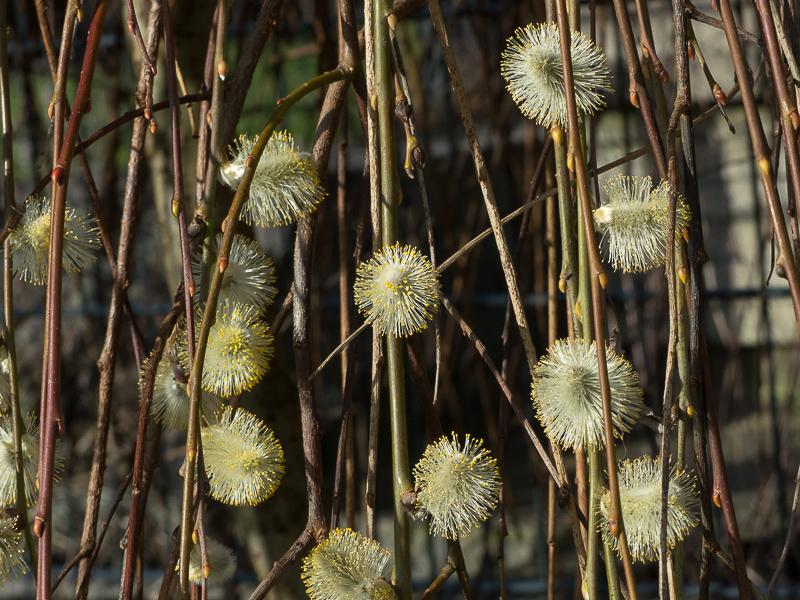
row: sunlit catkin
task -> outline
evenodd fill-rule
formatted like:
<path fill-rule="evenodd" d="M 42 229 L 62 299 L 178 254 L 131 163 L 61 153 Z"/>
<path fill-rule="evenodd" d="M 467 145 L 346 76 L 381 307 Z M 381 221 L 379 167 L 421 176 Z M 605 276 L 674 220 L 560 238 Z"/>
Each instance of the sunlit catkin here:
<path fill-rule="evenodd" d="M 202 440 L 206 470 L 209 480 L 211 496 L 229 505 L 255 505 L 272 496 L 278 487 L 284 473 L 284 460 L 282 447 L 271 430 L 249 412 L 239 408 L 231 420 L 232 411 L 230 407 L 224 409 L 216 424 L 202 430 Z"/>
<path fill-rule="evenodd" d="M 567 129 L 566 95 L 557 24 L 530 24 L 526 27 L 517 29 L 502 56 L 501 73 L 507 81 L 510 93 L 524 115 L 547 128 L 559 127 Z M 581 114 L 590 115 L 605 105 L 601 92 L 609 92 L 610 73 L 605 56 L 590 39 L 573 30 L 571 34 L 571 52 L 576 103 Z"/>
<path fill-rule="evenodd" d="M 188 426 L 190 403 L 190 398 L 187 392 L 188 377 L 184 364 L 172 349 L 168 349 L 163 355 L 157 368 L 152 396 L 151 413 L 154 419 L 169 429 L 185 430 Z M 201 410 L 203 415 L 212 416 L 222 407 L 222 401 L 216 394 L 203 390 L 201 394 Z"/>
<path fill-rule="evenodd" d="M 664 265 L 666 260 L 666 250 L 668 246 L 668 232 L 670 189 L 668 182 L 663 182 L 653 189 L 651 177 L 631 177 L 621 175 L 603 181 L 603 186 L 609 201 L 593 212 L 597 228 L 603 232 L 602 244 L 607 246 L 607 256 L 615 270 L 619 269 L 625 272 L 641 272 Z M 675 228 L 676 240 L 680 240 L 682 231 L 688 225 L 691 215 L 680 194 L 677 199 Z"/>
<path fill-rule="evenodd" d="M 216 323 L 212 327 L 209 334 L 203 369 L 202 388 L 224 397 L 240 393 L 251 388 L 258 383 L 267 371 L 272 353 L 272 336 L 267 333 L 268 327 L 260 318 L 256 307 L 225 301 L 219 304 Z"/>
<path fill-rule="evenodd" d="M 354 289 L 355 300 L 359 309 L 380 333 L 398 337 L 404 337 L 418 332 L 426 327 L 437 310 L 440 295 L 438 277 L 429 260 L 414 247 L 397 245 L 385 247 L 370 260 L 363 263 L 358 267 Z"/>
<path fill-rule="evenodd" d="M 417 492 L 417 507 L 431 517 L 430 532 L 452 539 L 457 539 L 488 518 L 498 499 L 500 481 L 496 461 L 482 445 L 482 440 L 474 440 L 467 434 L 465 442 L 460 444 L 454 432 L 451 439 L 444 437 L 427 447 L 422 458 L 414 469 L 415 485 Z"/>
<path fill-rule="evenodd" d="M 264 226 L 285 225 L 311 214 L 326 195 L 313 160 L 310 154 L 296 150 L 292 137 L 288 132 L 284 131 L 275 134 L 271 137 L 256 168 L 250 189 L 249 198 L 242 209 L 242 219 L 249 224 Z M 222 164 L 219 174 L 224 183 L 235 190 L 244 175 L 247 163 L 257 140 L 242 134 L 231 148 L 232 159 Z"/>
<path fill-rule="evenodd" d="M 387 579 L 391 571 L 391 553 L 374 540 L 369 540 L 360 534 L 349 529 L 339 529 L 330 532 L 328 538 L 316 546 L 304 560 L 302 577 L 311 600 L 390 600 L 397 597 Z"/>
<path fill-rule="evenodd" d="M 226 269 L 223 273 L 219 296 L 220 301 L 228 300 L 234 303 L 255 306 L 259 313 L 264 313 L 274 300 L 278 290 L 273 286 L 275 282 L 274 269 L 272 262 L 261 250 L 256 242 L 242 235 L 234 235 Z M 202 263 L 199 257 L 194 257 L 192 264 L 194 279 L 199 291 L 202 278 Z M 223 235 L 217 235 L 213 256 L 215 260 L 218 255 Z M 195 298 L 201 298 L 203 294 L 196 294 Z"/>
<path fill-rule="evenodd" d="M 49 199 L 40 200 L 31 196 L 26 202 L 26 211 L 19 224 L 9 235 L 9 242 L 17 275 L 21 280 L 36 284 L 43 284 L 47 281 L 50 240 L 50 229 L 51 207 Z M 65 213 L 63 251 L 63 270 L 70 275 L 93 263 L 96 259 L 96 250 L 100 244 L 99 232 L 93 225 L 93 219 L 85 216 L 79 216 L 73 209 L 67 208 Z"/>
<path fill-rule="evenodd" d="M 574 449 L 604 446 L 603 411 L 598 366 L 597 349 L 595 343 L 580 339 L 563 339 L 555 342 L 535 368 L 532 386 L 532 397 L 536 414 L 550 439 L 564 448 Z M 618 437 L 629 431 L 643 409 L 642 391 L 638 384 L 638 376 L 628 362 L 607 347 L 606 353 L 609 381 L 611 392 L 611 407 L 614 435 Z"/>
<path fill-rule="evenodd" d="M 657 458 L 645 456 L 635 460 L 623 460 L 618 465 L 620 501 L 630 553 L 634 561 L 655 561 L 660 555 L 661 501 L 661 467 Z M 670 549 L 687 535 L 690 529 L 699 523 L 697 512 L 699 501 L 693 478 L 685 469 L 679 475 L 673 467 L 670 477 L 667 505 L 667 544 Z M 599 505 L 601 532 L 617 551 L 619 541 L 609 532 L 608 519 L 610 508 L 610 494 L 606 489 L 601 497 Z"/>

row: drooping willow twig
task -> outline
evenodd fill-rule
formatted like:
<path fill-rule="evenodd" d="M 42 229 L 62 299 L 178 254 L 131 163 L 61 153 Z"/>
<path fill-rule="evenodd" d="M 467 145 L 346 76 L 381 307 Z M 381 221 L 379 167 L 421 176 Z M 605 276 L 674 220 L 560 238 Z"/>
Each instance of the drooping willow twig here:
<path fill-rule="evenodd" d="M 40 537 L 37 588 L 37 600 L 49 598 L 51 586 L 52 536 L 52 498 L 56 439 L 63 430 L 63 416 L 60 405 L 62 256 L 67 189 L 70 171 L 79 129 L 83 115 L 90 107 L 90 96 L 99 45 L 107 8 L 107 0 L 101 0 L 98 4 L 88 32 L 86 51 L 73 109 L 62 145 L 56 148 L 58 157 L 52 175 L 53 185 L 48 262 L 46 349 L 42 381 L 42 398 L 39 470 L 40 493 L 39 506 L 35 519 L 34 530 Z M 68 44 L 65 40 L 62 49 Z"/>
<path fill-rule="evenodd" d="M 466 94 L 454 53 L 447 36 L 444 20 L 438 0 L 429 0 L 428 6 L 444 60 L 448 70 L 456 101 L 468 141 L 478 180 L 482 193 L 500 257 L 501 263 L 527 360 L 529 371 L 533 372 L 536 362 L 536 354 L 518 286 L 517 274 L 510 253 L 498 210 L 485 161 L 480 146 L 471 112 L 466 99 Z"/>

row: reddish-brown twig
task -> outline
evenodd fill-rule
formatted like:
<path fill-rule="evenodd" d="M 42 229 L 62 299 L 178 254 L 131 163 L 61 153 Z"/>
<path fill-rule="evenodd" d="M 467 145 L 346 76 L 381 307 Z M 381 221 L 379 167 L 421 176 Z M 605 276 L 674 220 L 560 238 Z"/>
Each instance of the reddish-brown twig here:
<path fill-rule="evenodd" d="M 136 16 L 133 0 L 126 0 L 127 15 L 126 22 L 128 29 L 135 37 L 142 57 L 143 65 L 155 76 L 157 71 L 156 67 L 151 60 L 140 30 Z M 147 92 L 151 99 L 151 86 Z M 152 104 L 152 98 L 149 103 Z"/>
<path fill-rule="evenodd" d="M 39 471 L 40 493 L 39 507 L 35 519 L 34 529 L 40 537 L 37 588 L 37 599 L 44 600 L 50 596 L 52 535 L 51 527 L 55 450 L 56 439 L 63 429 L 63 418 L 60 405 L 62 256 L 66 198 L 70 169 L 82 117 L 90 108 L 90 94 L 99 45 L 106 14 L 107 0 L 100 0 L 88 31 L 86 51 L 73 109 L 53 173 L 53 192 L 48 263 L 46 354 L 46 368 L 43 372 L 42 399 L 42 418 Z M 69 45 L 66 40 L 61 49 Z"/>

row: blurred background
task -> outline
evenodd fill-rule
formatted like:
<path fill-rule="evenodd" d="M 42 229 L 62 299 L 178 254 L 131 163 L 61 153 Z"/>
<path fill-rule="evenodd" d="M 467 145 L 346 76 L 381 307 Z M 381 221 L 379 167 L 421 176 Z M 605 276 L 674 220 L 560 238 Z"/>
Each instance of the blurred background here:
<path fill-rule="evenodd" d="M 703 314 L 731 484 L 752 582 L 767 585 L 786 538 L 799 453 L 797 399 L 800 354 L 787 285 L 770 274 L 771 232 L 739 96 L 726 106 L 728 123 L 718 112 L 695 128 L 706 253 Z M 524 204 L 547 131 L 522 117 L 500 77 L 500 56 L 515 28 L 545 17 L 542 3 L 505 0 L 455 0 L 443 6 L 502 216 Z M 257 507 L 233 508 L 208 499 L 206 531 L 235 550 L 240 565 L 232 582 L 209 597 L 246 598 L 306 525 L 307 509 L 290 317 L 276 335 L 275 354 L 268 377 L 241 399 L 241 406 L 265 419 L 283 444 L 288 473 L 275 496 Z M 426 154 L 425 183 L 432 211 L 437 261 L 444 261 L 489 224 L 440 51 L 424 3 L 398 26 L 419 140 Z M 94 436 L 99 376 L 96 364 L 103 344 L 113 278 L 107 260 L 99 253 L 94 267 L 65 280 L 62 386 L 66 428 L 61 444 L 66 466 L 54 495 L 54 565 L 58 570 L 79 551 Z M 148 348 L 171 303 L 181 273 L 177 223 L 171 215 L 172 155 L 167 112 L 157 113 L 158 133 L 147 136 L 145 167 L 129 299 Z M 284 2 L 278 25 L 260 59 L 236 133 L 258 133 L 280 97 L 337 62 L 336 5 L 326 0 Z M 328 173 L 330 197 L 321 204 L 313 274 L 313 360 L 318 364 L 339 342 L 339 261 L 335 183 L 340 160 L 345 168 L 349 282 L 354 276 L 352 253 L 368 189 L 363 178 L 365 141 L 351 92 L 341 149 L 333 152 Z M 52 152 L 47 113 L 53 87 L 32 0 L 7 4 L 17 203 L 21 202 L 47 172 Z M 547 473 L 513 417 L 506 438 L 506 574 L 510 597 L 539 598 L 545 594 L 547 566 L 546 511 Z M 609 266 L 608 313 L 614 342 L 638 372 L 646 404 L 659 414 L 662 401 L 668 327 L 666 280 L 661 270 L 635 275 L 613 274 Z M 445 429 L 480 437 L 494 450 L 498 442 L 498 407 L 505 399 L 480 357 L 449 315 L 439 313 L 442 351 L 439 408 Z M 507 294 L 495 244 L 489 237 L 442 274 L 443 290 L 500 365 Z M 144 528 L 144 596 L 155 597 L 179 518 L 185 434 L 164 431 Z M 628 78 L 611 3 L 596 2 L 597 43 L 608 55 L 615 91 L 596 120 L 596 162 L 600 166 L 649 144 L 640 117 L 628 100 Z M 83 138 L 132 108 L 139 53 L 125 25 L 125 3 L 111 0 L 89 112 L 82 123 Z M 107 472 L 100 516 L 103 520 L 132 466 L 139 407 L 138 374 L 128 327 L 124 325 L 115 382 Z M 547 270 L 543 203 L 531 210 L 530 229 L 519 242 L 520 218 L 505 226 L 512 250 L 522 256 L 519 276 L 538 353 L 547 348 Z M 45 286 L 17 283 L 15 298 L 23 412 L 38 411 L 44 321 Z M 100 194 L 103 219 L 117 244 L 131 129 L 128 123 L 96 143 L 86 153 Z M 214 2 L 197 0 L 174 3 L 178 58 L 188 93 L 199 91 Z M 354 388 L 355 528 L 363 529 L 371 347 L 368 333 L 355 342 L 358 378 Z M 497 598 L 498 519 L 494 517 L 463 540 L 476 598 Z M 341 370 L 336 359 L 315 379 L 324 435 L 326 490 L 331 491 L 342 404 Z M 126 495 L 112 520 L 91 582 L 90 598 L 116 598 L 129 500 Z M 267 318 L 271 320 L 291 287 L 295 226 L 249 230 L 275 264 L 279 295 Z M 415 588 L 426 588 L 445 565 L 446 544 L 428 536 L 425 522 L 412 525 Z M 401 174 L 404 191 L 399 228 L 403 241 L 427 251 L 425 223 L 418 183 Z M 379 539 L 391 548 L 391 489 L 388 411 L 383 411 L 378 476 Z M 726 92 L 735 83 L 724 32 L 696 22 L 694 30 L 718 82 Z M 311 95 L 291 110 L 283 123 L 302 150 L 311 148 L 323 96 Z M 261 3 L 233 0 L 228 31 L 229 62 L 232 72 Z M 576 563 L 566 514 L 558 513 L 559 593 L 574 596 Z M 649 6 L 660 58 L 674 75 L 671 4 L 653 0 Z M 182 109 L 183 146 L 187 199 L 193 203 L 198 106 Z M 409 380 L 407 405 L 412 465 L 420 458 L 427 442 L 417 387 Z M 509 357 L 509 380 L 531 416 L 530 379 L 516 332 Z M 800 546 L 792 545 L 775 597 L 800 597 Z M 773 122 L 759 47 L 746 44 L 768 133 Z M 638 424 L 623 443 L 628 456 L 658 452 L 656 433 Z M 714 99 L 697 64 L 692 64 L 693 117 L 714 106 Z M 689 597 L 696 582 L 701 533 L 696 528 L 687 540 L 685 578 Z M 712 597 L 736 597 L 734 575 L 714 560 Z M 304 598 L 298 563 L 288 572 L 269 597 Z M 73 169 L 69 202 L 79 212 L 92 212 L 81 169 Z M 89 18 L 78 27 L 67 95 L 74 98 Z M 600 182 L 617 173 L 658 176 L 648 155 L 601 175 Z M 644 597 L 657 597 L 657 564 L 636 566 Z M 2 589 L 3 598 L 31 598 L 35 588 L 30 573 Z M 734 2 L 741 27 L 760 35 L 750 2 Z M 430 379 L 434 378 L 435 339 L 431 328 L 420 336 Z M 65 2 L 57 0 L 47 8 L 58 47 Z M 167 99 L 162 50 L 153 101 Z M 233 194 L 222 186 L 218 193 L 219 214 L 224 214 Z M 73 597 L 74 572 L 53 597 Z M 455 579 L 441 591 L 442 598 L 462 595 Z M 567 336 L 565 304 L 560 294 L 560 335 Z M 144 30 L 149 2 L 135 2 Z M 536 194 L 555 186 L 550 168 Z M 675 86 L 666 86 L 668 106 L 674 100 Z M 727 544 L 720 521 L 716 526 L 722 545 Z M 713 13 L 705 0 L 697 9 Z"/>

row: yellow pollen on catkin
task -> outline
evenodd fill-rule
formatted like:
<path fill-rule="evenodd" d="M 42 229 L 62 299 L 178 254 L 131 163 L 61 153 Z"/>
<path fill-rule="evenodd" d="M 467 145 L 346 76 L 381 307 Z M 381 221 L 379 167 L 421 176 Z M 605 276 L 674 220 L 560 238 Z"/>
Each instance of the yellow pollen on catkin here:
<path fill-rule="evenodd" d="M 47 281 L 50 240 L 50 227 L 52 207 L 48 199 L 41 200 L 31 196 L 25 203 L 26 210 L 18 226 L 10 233 L 8 238 L 17 275 L 21 280 L 36 284 L 43 284 Z M 79 216 L 72 208 L 65 208 L 62 262 L 63 271 L 72 275 L 96 261 L 96 250 L 100 244 L 99 232 L 94 225 L 94 220 L 85 216 Z"/>
<path fill-rule="evenodd" d="M 212 326 L 209 336 L 203 370 L 202 388 L 224 397 L 240 393 L 251 388 L 258 383 L 267 371 L 272 353 L 272 336 L 268 334 L 268 327 L 261 319 L 255 307 L 230 302 L 226 300 L 219 306 L 216 323 Z M 198 328 L 201 319 L 197 318 Z M 184 346 L 183 353 L 188 352 Z"/>
<path fill-rule="evenodd" d="M 456 539 L 487 518 L 497 502 L 500 482 L 495 460 L 483 446 L 483 440 L 473 440 L 468 434 L 464 443 L 460 444 L 456 435 L 452 433 L 452 440 L 445 436 L 429 446 L 414 470 L 418 509 L 424 515 L 431 515 L 431 532 L 452 539 Z"/>
<path fill-rule="evenodd" d="M 548 354 L 541 358 L 534 370 L 534 379 L 532 385 L 532 398 L 537 417 L 551 440 L 566 449 L 594 447 L 604 447 L 603 415 L 596 344 L 582 339 L 556 340 L 548 350 Z M 638 376 L 626 360 L 607 347 L 606 353 L 609 383 L 612 394 L 612 419 L 614 435 L 619 438 L 630 429 L 639 416 L 644 406 L 642 400 L 643 393 L 638 383 Z"/>
<path fill-rule="evenodd" d="M 359 267 L 354 288 L 355 299 L 359 309 L 381 333 L 396 336 L 408 336 L 425 328 L 435 313 L 440 295 L 438 277 L 430 262 L 414 248 L 396 245 L 380 250 L 373 258 Z"/>
<path fill-rule="evenodd" d="M 235 416 L 231 419 L 231 410 L 228 406 L 220 415 L 217 423 L 203 430 L 202 435 L 205 464 L 213 497 L 230 505 L 258 504 L 274 494 L 284 474 L 284 459 L 282 447 L 271 430 L 253 415 L 242 409 L 237 410 Z"/>
<path fill-rule="evenodd" d="M 593 212 L 596 227 L 603 232 L 602 245 L 615 270 L 619 269 L 625 272 L 642 272 L 661 266 L 665 263 L 668 244 L 668 230 L 671 189 L 667 181 L 654 188 L 650 177 L 631 177 L 620 175 L 602 182 L 609 202 Z M 677 236 L 673 243 L 678 243 L 681 234 L 690 221 L 691 214 L 682 197 L 678 195 L 676 205 L 675 231 Z"/>
<path fill-rule="evenodd" d="M 246 223 L 263 226 L 286 225 L 311 214 L 325 196 L 313 159 L 310 154 L 296 150 L 292 137 L 287 131 L 275 133 L 268 141 L 260 160 L 256 166 L 250 189 L 250 195 L 242 210 L 242 218 Z M 233 189 L 237 189 L 245 170 L 254 160 L 251 155 L 257 140 L 242 134 L 231 148 L 233 158 L 220 167 L 220 176 L 224 183 Z"/>
<path fill-rule="evenodd" d="M 359 599 L 364 600 L 391 600 L 396 598 L 393 588 L 387 580 L 391 571 L 391 553 L 374 540 L 369 540 L 360 534 L 349 529 L 338 528 L 331 531 L 327 539 L 319 543 L 303 561 L 302 576 L 309 597 L 313 600 Z"/>

